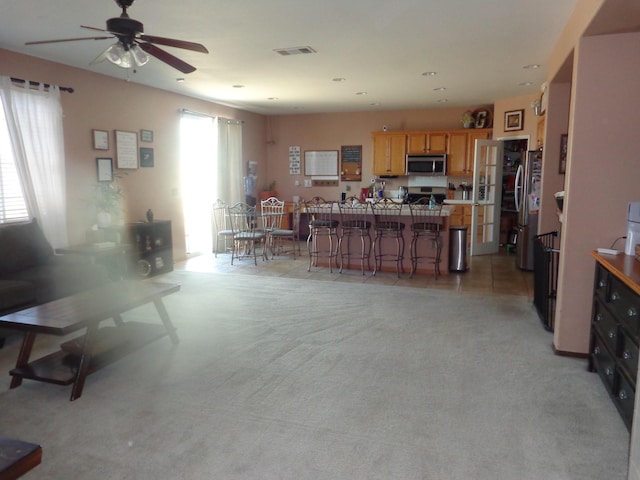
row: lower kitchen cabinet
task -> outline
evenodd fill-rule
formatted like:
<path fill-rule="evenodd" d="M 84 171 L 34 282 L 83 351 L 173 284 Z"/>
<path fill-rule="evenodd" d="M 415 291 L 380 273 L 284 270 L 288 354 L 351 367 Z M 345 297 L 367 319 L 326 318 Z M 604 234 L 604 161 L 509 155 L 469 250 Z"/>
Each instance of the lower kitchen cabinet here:
<path fill-rule="evenodd" d="M 591 340 L 589 360 L 589 370 L 598 373 L 628 429 L 631 429 L 634 408 L 638 362 L 640 323 L 639 315 L 640 309 L 640 263 L 633 256 L 621 255 L 614 256 L 594 254 L 596 263 L 591 324 Z"/>

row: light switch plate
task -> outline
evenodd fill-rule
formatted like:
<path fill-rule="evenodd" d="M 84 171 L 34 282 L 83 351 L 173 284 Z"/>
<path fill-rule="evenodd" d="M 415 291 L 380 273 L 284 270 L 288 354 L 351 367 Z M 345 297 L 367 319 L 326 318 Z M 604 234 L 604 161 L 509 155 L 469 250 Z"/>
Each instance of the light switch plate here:
<path fill-rule="evenodd" d="M 307 187 L 312 187 L 312 180 L 310 179 L 305 179 L 304 182 L 304 186 Z"/>

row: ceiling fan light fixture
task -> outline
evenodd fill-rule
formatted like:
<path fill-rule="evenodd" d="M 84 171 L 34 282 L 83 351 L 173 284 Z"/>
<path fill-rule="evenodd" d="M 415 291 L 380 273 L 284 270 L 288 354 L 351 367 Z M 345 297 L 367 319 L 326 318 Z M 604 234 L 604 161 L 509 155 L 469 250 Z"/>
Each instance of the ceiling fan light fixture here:
<path fill-rule="evenodd" d="M 112 63 L 123 68 L 128 68 L 130 65 L 127 66 L 123 65 L 123 61 L 127 53 L 124 47 L 120 42 L 116 42 L 116 43 L 112 45 L 105 51 L 104 55 L 107 60 Z"/>
<path fill-rule="evenodd" d="M 149 62 L 150 58 L 139 46 L 134 44 L 129 50 L 129 52 L 138 67 L 143 66 Z"/>

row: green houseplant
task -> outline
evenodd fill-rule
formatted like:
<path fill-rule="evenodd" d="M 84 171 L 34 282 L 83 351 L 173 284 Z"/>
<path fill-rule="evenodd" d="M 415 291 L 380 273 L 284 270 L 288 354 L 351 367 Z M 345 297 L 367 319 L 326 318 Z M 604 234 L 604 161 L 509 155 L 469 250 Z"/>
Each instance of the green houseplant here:
<path fill-rule="evenodd" d="M 94 184 L 93 198 L 92 202 L 96 209 L 97 222 L 98 226 L 102 228 L 110 226 L 114 217 L 118 217 L 122 210 L 121 203 L 123 197 L 123 193 L 120 187 L 114 182 L 101 182 L 95 185 Z"/>
<path fill-rule="evenodd" d="M 468 110 L 466 111 L 465 111 L 461 117 L 461 121 L 463 125 L 464 128 L 471 128 L 474 124 L 474 117 L 472 112 Z"/>

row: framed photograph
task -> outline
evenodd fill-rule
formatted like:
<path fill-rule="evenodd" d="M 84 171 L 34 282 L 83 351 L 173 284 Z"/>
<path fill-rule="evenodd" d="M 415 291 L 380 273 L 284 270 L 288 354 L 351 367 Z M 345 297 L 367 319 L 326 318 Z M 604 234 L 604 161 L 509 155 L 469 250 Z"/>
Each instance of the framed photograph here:
<path fill-rule="evenodd" d="M 93 149 L 98 150 L 109 150 L 109 135 L 108 131 L 100 130 L 96 130 L 92 130 L 93 140 Z"/>
<path fill-rule="evenodd" d="M 486 128 L 487 120 L 487 112 L 483 110 L 477 112 L 475 116 L 475 127 L 478 128 Z"/>
<path fill-rule="evenodd" d="M 141 142 L 149 143 L 153 142 L 153 131 L 147 130 L 141 130 L 140 133 L 140 138 Z"/>
<path fill-rule="evenodd" d="M 154 167 L 154 153 L 153 148 L 141 147 L 140 150 L 140 167 Z"/>
<path fill-rule="evenodd" d="M 136 132 L 121 131 L 115 130 L 117 162 L 117 168 L 124 169 L 134 169 L 138 168 L 138 157 L 137 134 Z"/>
<path fill-rule="evenodd" d="M 566 168 L 567 155 L 568 143 L 568 134 L 561 134 L 560 150 L 559 173 L 561 174 L 565 174 Z"/>
<path fill-rule="evenodd" d="M 113 182 L 113 165 L 112 158 L 96 158 L 97 168 L 97 178 L 98 182 Z"/>
<path fill-rule="evenodd" d="M 509 111 L 505 112 L 504 131 L 516 131 L 523 130 L 524 123 L 524 108 L 519 110 Z"/>

